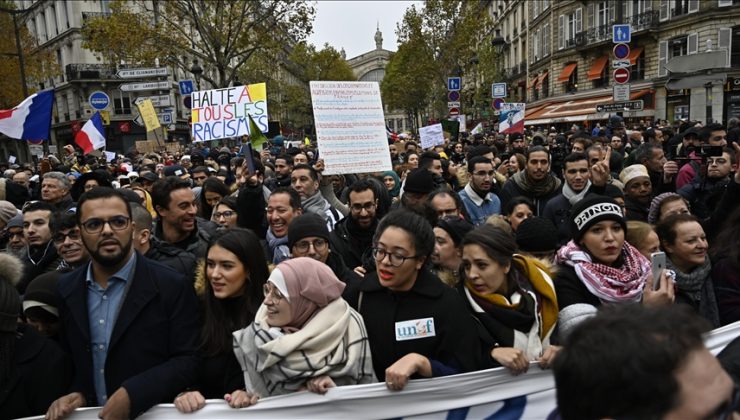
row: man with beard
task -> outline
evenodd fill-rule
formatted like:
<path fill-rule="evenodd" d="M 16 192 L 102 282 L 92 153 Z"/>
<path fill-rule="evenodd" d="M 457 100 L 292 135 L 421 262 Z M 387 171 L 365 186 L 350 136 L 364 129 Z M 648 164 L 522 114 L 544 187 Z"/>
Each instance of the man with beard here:
<path fill-rule="evenodd" d="M 77 224 L 77 219 L 75 213 L 56 213 L 53 217 L 51 225 L 53 242 L 58 254 L 62 259 L 56 271 L 64 272 L 68 272 L 73 270 L 89 261 L 89 255 L 82 242 L 80 230 Z"/>
<path fill-rule="evenodd" d="M 144 258 L 133 250 L 134 227 L 129 204 L 121 194 L 107 186 L 88 191 L 80 198 L 77 216 L 83 243 L 91 258 L 91 263 L 60 277 L 57 289 L 60 299 L 61 342 L 73 360 L 76 373 L 69 393 L 53 402 L 46 414 L 46 419 L 60 419 L 81 406 L 104 407 L 97 415 L 101 418 L 134 418 L 156 404 L 172 401 L 176 394 L 194 382 L 197 363 L 196 350 L 198 335 L 197 302 L 193 288 L 181 274 Z"/>
<path fill-rule="evenodd" d="M 526 152 L 526 142 L 522 133 L 513 133 L 509 135 L 509 140 L 510 146 L 512 153 L 516 153 L 525 154 Z"/>
<path fill-rule="evenodd" d="M 53 212 L 53 208 L 50 204 L 43 201 L 38 201 L 25 206 L 23 210 L 23 229 L 27 244 L 25 258 L 23 259 L 24 265 L 24 274 L 18 286 L 19 293 L 23 294 L 28 283 L 39 275 L 56 269 L 60 262 L 59 257 L 53 243 L 51 230 L 49 224 Z"/>
<path fill-rule="evenodd" d="M 348 267 L 353 268 L 366 265 L 364 263 L 372 264 L 373 261 L 369 251 L 372 246 L 372 239 L 378 223 L 377 211 L 378 203 L 371 181 L 365 180 L 356 181 L 350 188 L 348 204 L 350 209 L 350 215 L 337 223 L 330 237 L 332 251 L 340 255 Z"/>
<path fill-rule="evenodd" d="M 675 183 L 679 168 L 677 163 L 666 159 L 664 151 L 660 145 L 648 143 L 644 143 L 637 148 L 634 153 L 634 162 L 645 166 L 648 172 L 652 186 L 653 197 L 665 192 L 675 192 Z"/>
<path fill-rule="evenodd" d="M 652 195 L 652 183 L 647 169 L 644 165 L 636 164 L 624 168 L 620 174 L 620 180 L 625 186 L 624 190 L 625 198 L 626 220 L 635 220 L 647 222 Z"/>
<path fill-rule="evenodd" d="M 22 260 L 24 260 L 27 243 L 24 233 L 23 224 L 23 215 L 21 214 L 15 216 L 9 220 L 5 228 L 5 233 L 7 236 L 7 246 L 4 251 L 17 257 Z"/>
<path fill-rule="evenodd" d="M 205 257 L 208 244 L 213 229 L 212 222 L 196 218 L 197 208 L 197 203 L 189 181 L 173 176 L 158 180 L 152 187 L 152 200 L 155 210 L 160 217 L 155 229 L 155 235 L 158 239 L 191 253 L 198 259 Z"/>
<path fill-rule="evenodd" d="M 546 149 L 542 146 L 535 146 L 527 149 L 526 160 L 526 169 L 518 172 L 505 183 L 502 189 L 500 196 L 502 208 L 506 208 L 508 201 L 515 197 L 523 196 L 531 200 L 535 207 L 535 215 L 538 216 L 542 214 L 545 206 L 548 201 L 559 194 L 561 190 L 561 181 L 556 177 L 550 173 L 550 157 Z"/>
<path fill-rule="evenodd" d="M 501 202 L 498 196 L 491 192 L 492 185 L 495 179 L 495 174 L 493 163 L 488 159 L 481 156 L 477 156 L 468 161 L 468 174 L 471 181 L 458 193 L 463 203 L 470 218 L 470 222 L 477 226 L 484 224 L 487 218 L 492 215 L 501 213 Z"/>
<path fill-rule="evenodd" d="M 282 154 L 275 159 L 275 177 L 264 180 L 264 184 L 270 191 L 274 191 L 277 187 L 290 187 L 291 183 L 291 173 L 293 169 L 293 159 L 290 155 Z"/>
<path fill-rule="evenodd" d="M 402 156 L 399 155 L 398 150 L 398 146 L 395 144 L 390 144 L 389 146 L 389 150 L 391 158 L 391 162 L 392 166 L 399 165 L 403 163 L 403 161 Z"/>

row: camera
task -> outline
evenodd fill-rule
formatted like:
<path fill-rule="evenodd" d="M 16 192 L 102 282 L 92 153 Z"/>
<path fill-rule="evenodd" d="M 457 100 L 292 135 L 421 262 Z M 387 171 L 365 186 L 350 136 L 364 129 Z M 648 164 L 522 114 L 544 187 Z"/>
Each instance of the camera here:
<path fill-rule="evenodd" d="M 702 144 L 697 146 L 690 145 L 685 148 L 685 156 L 679 156 L 678 146 L 677 146 L 675 154 L 674 160 L 679 161 L 684 161 L 699 158 L 701 158 L 703 164 L 708 157 L 721 157 L 723 153 L 723 149 L 722 146 L 714 146 L 707 144 Z M 692 153 L 694 154 L 694 157 L 691 157 Z"/>

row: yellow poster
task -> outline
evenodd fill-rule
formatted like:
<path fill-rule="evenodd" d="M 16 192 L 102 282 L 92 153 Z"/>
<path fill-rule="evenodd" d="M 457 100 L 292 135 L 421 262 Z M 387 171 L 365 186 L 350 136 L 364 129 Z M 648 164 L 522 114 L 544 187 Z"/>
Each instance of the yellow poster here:
<path fill-rule="evenodd" d="M 152 102 L 149 98 L 138 103 L 137 106 L 144 122 L 147 132 L 155 130 L 161 127 L 160 126 L 159 120 L 152 103 Z"/>
<path fill-rule="evenodd" d="M 101 119 L 104 126 L 109 126 L 110 124 L 110 111 L 104 110 L 103 111 L 99 111 L 100 113 Z"/>

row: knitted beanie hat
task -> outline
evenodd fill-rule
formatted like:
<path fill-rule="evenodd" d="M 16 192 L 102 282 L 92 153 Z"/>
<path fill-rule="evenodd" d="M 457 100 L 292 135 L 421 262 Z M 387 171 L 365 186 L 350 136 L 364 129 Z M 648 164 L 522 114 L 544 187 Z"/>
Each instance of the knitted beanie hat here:
<path fill-rule="evenodd" d="M 621 224 L 622 229 L 626 231 L 626 222 L 623 215 L 621 207 L 611 198 L 605 196 L 593 194 L 589 194 L 583 199 L 574 205 L 571 210 L 571 230 L 574 241 L 578 244 L 582 237 L 591 226 L 599 222 L 606 220 L 612 220 Z"/>
<path fill-rule="evenodd" d="M 653 225 L 657 223 L 660 216 L 661 208 L 662 205 L 665 200 L 671 197 L 682 197 L 678 194 L 673 192 L 667 192 L 658 195 L 654 197 L 649 208 L 648 219 L 647 218 L 648 223 L 653 224 Z"/>
<path fill-rule="evenodd" d="M 326 220 L 320 216 L 314 213 L 305 213 L 293 219 L 289 225 L 288 230 L 288 247 L 292 248 L 295 243 L 304 238 L 309 237 L 318 237 L 329 241 L 329 232 Z"/>
<path fill-rule="evenodd" d="M 557 229 L 550 220 L 540 217 L 530 217 L 521 222 L 518 227 L 516 233 L 516 242 L 520 250 L 529 253 L 541 253 L 554 252 L 558 247 L 558 233 Z"/>
<path fill-rule="evenodd" d="M 20 214 L 17 208 L 13 204 L 8 201 L 0 200 L 0 220 L 3 224 L 7 224 L 10 219 Z"/>
<path fill-rule="evenodd" d="M 433 175 L 430 171 L 424 168 L 418 168 L 411 171 L 407 176 L 404 185 L 404 192 L 427 194 L 434 190 L 435 186 Z"/>
<path fill-rule="evenodd" d="M 455 246 L 458 247 L 467 233 L 471 231 L 474 227 L 470 222 L 462 218 L 453 216 L 450 216 L 439 219 L 436 226 L 446 231 L 453 241 Z"/>
<path fill-rule="evenodd" d="M 61 274 L 60 272 L 55 270 L 40 275 L 31 281 L 27 287 L 24 295 L 23 306 L 23 310 L 26 314 L 33 308 L 42 309 L 57 318 L 59 314 L 58 310 L 59 302 L 56 293 L 57 282 Z"/>

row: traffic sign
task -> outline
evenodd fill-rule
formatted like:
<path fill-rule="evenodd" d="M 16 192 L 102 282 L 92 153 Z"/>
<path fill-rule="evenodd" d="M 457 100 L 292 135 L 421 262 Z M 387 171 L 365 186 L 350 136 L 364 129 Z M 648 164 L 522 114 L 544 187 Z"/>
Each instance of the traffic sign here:
<path fill-rule="evenodd" d="M 137 125 L 141 127 L 144 127 L 144 122 L 143 118 L 140 114 L 135 118 L 134 118 L 133 122 Z"/>
<path fill-rule="evenodd" d="M 455 102 L 459 101 L 460 99 L 460 92 L 458 91 L 449 91 L 448 94 L 448 101 Z"/>
<path fill-rule="evenodd" d="M 499 110 L 504 102 L 505 101 L 501 98 L 497 98 L 492 101 L 492 107 L 497 110 Z"/>
<path fill-rule="evenodd" d="M 448 109 L 457 108 L 459 108 L 461 105 L 459 101 L 449 101 L 451 102 L 447 102 Z"/>
<path fill-rule="evenodd" d="M 631 26 L 628 24 L 618 24 L 612 26 L 613 32 L 613 43 L 631 43 Z"/>
<path fill-rule="evenodd" d="M 110 103 L 110 99 L 108 95 L 104 92 L 100 91 L 94 91 L 89 95 L 88 101 L 91 107 L 96 110 L 103 110 L 107 108 Z"/>
<path fill-rule="evenodd" d="M 616 69 L 619 68 L 628 68 L 632 65 L 629 59 L 616 59 L 612 61 L 612 68 Z"/>
<path fill-rule="evenodd" d="M 629 45 L 622 43 L 618 43 L 620 44 L 616 44 L 613 48 L 613 54 L 615 58 L 620 59 L 627 59 L 630 53 L 630 49 Z"/>
<path fill-rule="evenodd" d="M 154 107 L 167 107 L 172 106 L 172 103 L 170 95 L 155 95 L 153 96 L 148 96 L 140 97 L 136 98 L 134 102 L 136 103 L 140 100 L 144 100 L 148 99 L 151 100 Z"/>
<path fill-rule="evenodd" d="M 192 108 L 192 100 L 191 95 L 184 95 L 186 96 L 182 96 L 182 103 L 185 109 L 190 109 Z"/>
<path fill-rule="evenodd" d="M 495 83 L 493 84 L 492 85 L 492 98 L 505 98 L 507 95 L 507 87 L 506 83 Z"/>
<path fill-rule="evenodd" d="M 447 81 L 448 89 L 449 91 L 453 91 L 460 90 L 461 88 L 461 77 L 448 77 Z"/>
<path fill-rule="evenodd" d="M 117 71 L 116 75 L 120 78 L 130 79 L 133 78 L 141 78 L 163 76 L 169 76 L 168 68 L 164 67 L 160 68 L 149 68 L 127 69 L 122 69 Z"/>
<path fill-rule="evenodd" d="M 139 91 L 158 90 L 169 89 L 171 83 L 167 81 L 162 81 L 160 82 L 138 83 L 121 84 L 119 88 L 122 91 L 128 92 L 133 91 Z"/>
<path fill-rule="evenodd" d="M 102 110 L 100 112 L 101 119 L 104 126 L 106 126 L 110 125 L 110 111 L 106 111 Z"/>
<path fill-rule="evenodd" d="M 613 80 L 618 84 L 624 84 L 629 82 L 630 78 L 630 72 L 628 69 L 624 68 L 620 68 L 613 71 Z"/>
<path fill-rule="evenodd" d="M 168 112 L 166 113 L 158 113 L 157 115 L 159 120 L 162 125 L 169 125 L 173 123 L 172 113 Z"/>
<path fill-rule="evenodd" d="M 631 85 L 628 83 L 624 84 L 617 84 L 613 85 L 613 94 L 612 98 L 614 102 L 623 101 L 628 101 L 630 98 Z"/>
<path fill-rule="evenodd" d="M 179 86 L 179 90 L 181 95 L 186 95 L 191 94 L 194 90 L 193 80 L 181 80 L 178 82 Z"/>
<path fill-rule="evenodd" d="M 450 108 L 449 111 L 449 115 L 452 116 L 456 116 L 460 114 L 460 112 L 459 108 Z"/>
<path fill-rule="evenodd" d="M 637 100 L 633 101 L 618 102 L 606 104 L 600 104 L 596 106 L 596 112 L 617 112 L 635 110 L 642 110 L 644 105 L 642 100 Z"/>

